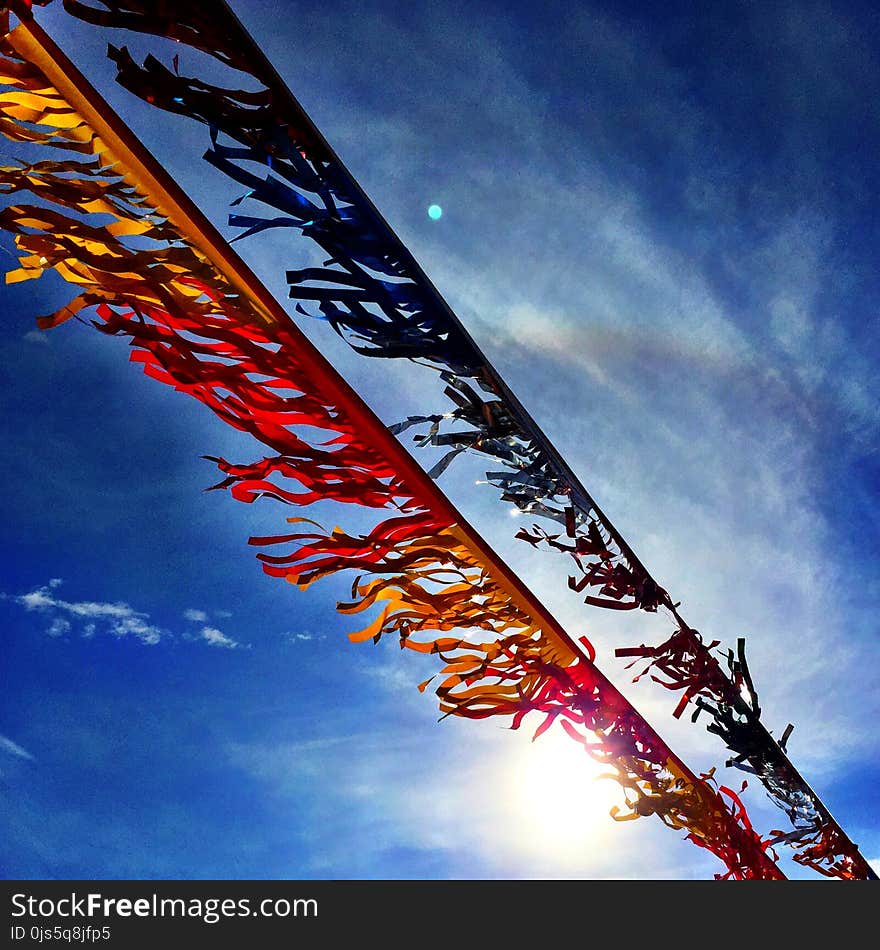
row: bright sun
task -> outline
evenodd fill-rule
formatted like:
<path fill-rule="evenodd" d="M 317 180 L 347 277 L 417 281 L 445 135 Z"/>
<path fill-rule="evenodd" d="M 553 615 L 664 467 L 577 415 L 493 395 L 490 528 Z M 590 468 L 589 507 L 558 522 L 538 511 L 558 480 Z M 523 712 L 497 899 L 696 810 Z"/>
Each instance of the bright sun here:
<path fill-rule="evenodd" d="M 621 787 L 614 781 L 598 779 L 609 771 L 597 763 L 565 733 L 556 727 L 532 743 L 529 736 L 520 734 L 527 741 L 519 743 L 509 767 L 507 787 L 511 789 L 507 804 L 515 826 L 521 829 L 516 845 L 518 850 L 536 852 L 566 864 L 589 866 L 591 852 L 606 847 L 605 837 L 616 827 L 608 812 L 614 805 L 623 805 Z"/>

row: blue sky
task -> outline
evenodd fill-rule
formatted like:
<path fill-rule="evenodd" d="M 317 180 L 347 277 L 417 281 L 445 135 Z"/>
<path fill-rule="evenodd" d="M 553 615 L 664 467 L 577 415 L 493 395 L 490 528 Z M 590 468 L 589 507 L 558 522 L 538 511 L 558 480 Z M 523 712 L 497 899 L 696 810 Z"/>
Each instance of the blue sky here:
<path fill-rule="evenodd" d="M 880 61 L 876 8 L 846 3 L 684 5 L 546 4 L 336 4 L 234 3 L 324 133 L 656 577 L 677 597 L 690 624 L 729 643 L 745 634 L 767 724 L 778 734 L 792 720 L 791 756 L 869 857 L 880 856 L 874 789 L 878 780 L 878 541 L 877 248 Z M 65 292 L 47 280 L 3 289 L 0 351 L 3 442 L 0 609 L 6 647 L 0 707 L 0 869 L 6 877 L 708 877 L 718 865 L 655 821 L 615 825 L 607 815 L 616 793 L 576 749 L 549 736 L 537 743 L 488 723 L 437 722 L 434 700 L 415 691 L 431 666 L 388 645 L 353 647 L 333 606 L 344 585 L 330 580 L 304 594 L 261 573 L 246 538 L 275 531 L 289 512 L 271 504 L 247 506 L 202 490 L 217 479 L 202 453 L 249 459 L 254 449 L 199 405 L 146 379 L 128 363 L 124 345 L 75 324 L 37 335 L 31 322 Z M 665 636 L 665 620 L 587 609 L 565 589 L 566 565 L 511 540 L 513 529 L 473 462 L 461 461 L 443 477 L 443 486 L 572 631 L 596 642 L 600 663 L 689 764 L 707 768 L 725 757 L 710 735 L 670 717 L 674 696 L 629 680 L 612 649 Z M 91 32 L 51 9 L 42 21 L 217 222 L 232 194 L 224 179 L 201 162 L 202 129 L 143 110 L 112 84 L 101 54 L 108 34 Z M 439 404 L 432 378 L 416 368 L 357 359 L 321 324 L 302 326 L 388 423 Z M 272 291 L 284 297 L 284 270 L 308 261 L 308 251 L 268 233 L 238 246 Z M 785 822 L 754 786 L 745 799 L 761 831 Z M 318 515 L 357 525 L 351 514 L 319 506 Z M 439 222 L 425 213 L 433 201 L 445 209 Z"/>

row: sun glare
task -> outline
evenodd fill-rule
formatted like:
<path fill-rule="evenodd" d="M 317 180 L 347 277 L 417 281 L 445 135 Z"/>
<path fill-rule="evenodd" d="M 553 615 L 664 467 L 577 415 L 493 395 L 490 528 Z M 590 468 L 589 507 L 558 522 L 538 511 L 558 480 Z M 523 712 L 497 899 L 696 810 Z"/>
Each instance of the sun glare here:
<path fill-rule="evenodd" d="M 519 849 L 537 852 L 568 865 L 590 867 L 592 852 L 605 849 L 607 835 L 615 828 L 609 812 L 613 805 L 622 805 L 622 793 L 617 782 L 599 779 L 608 770 L 596 762 L 565 733 L 556 727 L 533 742 L 525 734 L 511 761 L 508 786 L 511 790 L 508 803 L 515 826 L 522 830 L 516 843 Z"/>

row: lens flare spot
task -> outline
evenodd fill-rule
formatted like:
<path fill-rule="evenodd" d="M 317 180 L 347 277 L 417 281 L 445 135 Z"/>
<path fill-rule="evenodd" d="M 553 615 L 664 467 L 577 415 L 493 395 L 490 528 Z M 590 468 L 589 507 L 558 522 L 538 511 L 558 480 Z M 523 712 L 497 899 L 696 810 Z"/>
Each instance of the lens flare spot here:
<path fill-rule="evenodd" d="M 441 217 L 443 212 L 441 207 L 437 204 L 431 204 L 428 208 L 428 215 L 431 220 L 439 220 Z"/>

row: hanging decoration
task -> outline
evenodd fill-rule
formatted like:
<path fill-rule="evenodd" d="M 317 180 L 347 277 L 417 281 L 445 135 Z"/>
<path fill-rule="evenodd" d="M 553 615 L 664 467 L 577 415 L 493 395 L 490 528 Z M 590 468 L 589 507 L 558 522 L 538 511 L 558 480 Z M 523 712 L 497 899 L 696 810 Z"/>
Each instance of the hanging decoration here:
<path fill-rule="evenodd" d="M 20 266 L 6 280 L 32 280 L 52 271 L 79 288 L 74 299 L 37 322 L 47 330 L 74 318 L 129 341 L 131 357 L 149 376 L 199 400 L 226 423 L 251 435 L 273 454 L 243 465 L 213 457 L 224 479 L 215 486 L 248 503 L 264 497 L 302 508 L 321 498 L 383 514 L 371 531 L 361 536 L 295 516 L 289 534 L 252 539 L 267 572 L 303 587 L 344 570 L 357 571 L 351 601 L 339 605 L 343 613 L 359 614 L 381 608 L 351 639 L 358 641 L 396 635 L 402 648 L 437 656 L 441 664 L 437 693 L 442 714 L 477 719 L 501 715 L 516 729 L 528 715 L 538 713 L 537 736 L 556 723 L 611 770 L 623 789 L 624 805 L 614 813 L 618 821 L 653 814 L 725 863 L 722 878 L 782 878 L 768 843 L 754 831 L 737 792 L 691 773 L 595 665 L 589 641 L 574 642 L 503 562 L 499 561 L 388 431 L 309 343 L 192 204 L 36 24 L 23 23 L 7 36 L 0 53 L 0 112 L 3 132 L 14 141 L 53 150 L 53 158 L 0 168 L 0 190 L 10 201 L 0 211 L 0 227 L 14 236 Z"/>
<path fill-rule="evenodd" d="M 169 38 L 207 54 L 242 74 L 242 85 L 258 85 L 258 89 L 225 88 L 181 72 L 178 53 L 169 68 L 150 55 L 140 67 L 125 48 L 109 47 L 121 84 L 152 106 L 199 120 L 209 128 L 211 145 L 204 158 L 244 188 L 231 203 L 238 208 L 246 199 L 271 209 L 262 215 L 233 212 L 228 222 L 241 230 L 238 239 L 271 229 L 284 229 L 308 237 L 327 254 L 324 266 L 288 270 L 287 277 L 297 312 L 324 320 L 359 353 L 375 358 L 408 358 L 438 371 L 452 408 L 401 421 L 394 432 L 416 429 L 415 442 L 447 449 L 429 474 L 437 478 L 463 452 L 477 453 L 494 467 L 485 476 L 504 501 L 531 516 L 564 526 L 564 535 L 539 524 L 516 535 L 531 544 L 567 554 L 574 569 L 567 585 L 590 605 L 619 610 L 669 611 L 676 628 L 665 644 L 618 650 L 620 656 L 644 656 L 655 670 L 676 669 L 677 674 L 662 681 L 668 688 L 684 690 L 676 716 L 692 701 L 733 753 L 727 764 L 754 774 L 793 823 L 792 830 L 776 832 L 775 840 L 795 848 L 795 860 L 827 876 L 870 879 L 877 876 L 762 722 L 755 692 L 741 689 L 745 657 L 723 660 L 680 615 L 677 602 L 656 581 L 482 353 L 414 259 L 363 192 L 225 2 L 186 0 L 173 4 L 109 0 L 64 0 L 65 9 L 85 22 Z"/>

